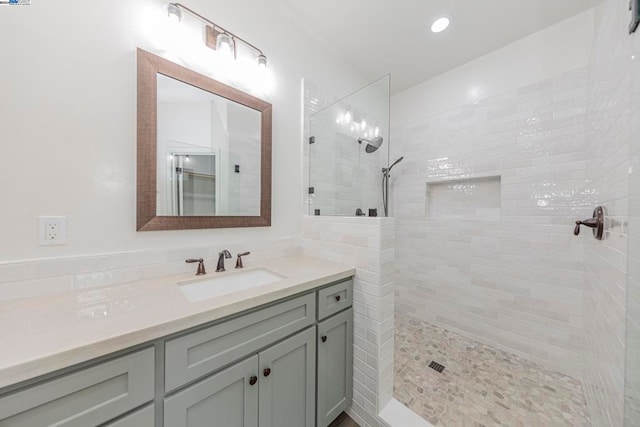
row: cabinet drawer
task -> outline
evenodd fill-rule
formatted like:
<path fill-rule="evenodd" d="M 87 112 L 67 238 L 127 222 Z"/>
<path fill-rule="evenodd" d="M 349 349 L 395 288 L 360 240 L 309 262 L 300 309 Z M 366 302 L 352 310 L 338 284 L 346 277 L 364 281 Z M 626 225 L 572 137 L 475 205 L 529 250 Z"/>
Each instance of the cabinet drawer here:
<path fill-rule="evenodd" d="M 107 424 L 103 427 L 154 427 L 155 423 L 155 406 L 152 404 L 112 423 Z"/>
<path fill-rule="evenodd" d="M 0 426 L 23 427 L 54 425 L 60 427 L 86 427 L 99 425 L 154 399 L 154 349 L 150 348 L 66 375 L 0 398 Z"/>
<path fill-rule="evenodd" d="M 190 334 L 167 341 L 165 345 L 165 391 L 169 392 L 189 382 L 215 371 L 276 341 L 315 323 L 315 294 L 311 293 L 210 327 Z"/>
<path fill-rule="evenodd" d="M 350 279 L 319 290 L 318 293 L 318 319 L 321 320 L 326 318 L 353 305 L 353 280 Z"/>

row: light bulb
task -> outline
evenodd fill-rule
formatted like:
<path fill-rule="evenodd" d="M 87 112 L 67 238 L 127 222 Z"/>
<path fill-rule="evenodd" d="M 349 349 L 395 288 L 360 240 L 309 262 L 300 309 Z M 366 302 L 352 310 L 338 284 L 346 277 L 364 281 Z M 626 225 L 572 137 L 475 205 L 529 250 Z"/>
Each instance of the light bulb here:
<path fill-rule="evenodd" d="M 349 124 L 351 122 L 352 118 L 352 114 L 350 110 L 347 110 L 344 117 L 345 121 L 345 123 Z"/>
<path fill-rule="evenodd" d="M 378 126 L 376 126 L 374 132 L 376 137 L 380 135 L 379 134 L 380 131 Z"/>
<path fill-rule="evenodd" d="M 231 36 L 225 33 L 220 33 L 216 39 L 216 51 L 222 55 L 226 57 L 233 57 L 234 47 L 234 42 Z"/>
<path fill-rule="evenodd" d="M 171 22 L 176 24 L 181 22 L 182 17 L 182 13 L 178 6 L 172 3 L 171 3 L 167 5 L 167 11 L 168 17 Z"/>
<path fill-rule="evenodd" d="M 268 62 L 267 57 L 261 54 L 256 59 L 257 63 L 259 68 L 267 68 Z"/>
<path fill-rule="evenodd" d="M 450 25 L 450 21 L 449 19 L 445 17 L 441 17 L 434 22 L 431 27 L 431 31 L 435 33 L 439 33 L 443 31 Z"/>
<path fill-rule="evenodd" d="M 364 119 L 362 119 L 361 124 L 361 128 L 364 130 L 366 127 L 366 120 Z"/>

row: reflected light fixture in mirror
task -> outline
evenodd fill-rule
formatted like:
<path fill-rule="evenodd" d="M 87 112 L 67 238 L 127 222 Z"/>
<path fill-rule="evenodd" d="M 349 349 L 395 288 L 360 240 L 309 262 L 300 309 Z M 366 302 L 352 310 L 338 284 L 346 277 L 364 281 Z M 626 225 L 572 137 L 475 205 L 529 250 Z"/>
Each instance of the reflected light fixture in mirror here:
<path fill-rule="evenodd" d="M 169 3 L 167 6 L 167 12 L 170 19 L 179 22 L 182 20 L 182 11 L 186 12 L 197 19 L 206 24 L 206 45 L 212 49 L 229 56 L 232 54 L 234 59 L 237 59 L 237 50 L 236 41 L 241 43 L 256 53 L 255 61 L 260 68 L 266 68 L 268 62 L 266 57 L 260 49 L 233 33 L 216 24 L 212 21 L 180 3 Z"/>

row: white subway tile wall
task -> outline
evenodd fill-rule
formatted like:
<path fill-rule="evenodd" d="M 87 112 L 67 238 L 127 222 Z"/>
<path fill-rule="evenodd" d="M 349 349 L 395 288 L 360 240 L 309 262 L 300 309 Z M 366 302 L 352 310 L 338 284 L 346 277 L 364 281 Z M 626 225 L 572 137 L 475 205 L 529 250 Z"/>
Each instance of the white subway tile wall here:
<path fill-rule="evenodd" d="M 596 8 L 599 25 L 589 67 L 588 90 L 588 111 L 589 119 L 588 146 L 590 154 L 587 166 L 587 183 L 594 195 L 594 202 L 605 206 L 607 217 L 605 241 L 601 242 L 590 239 L 584 240 L 585 252 L 586 286 L 584 300 L 585 372 L 583 378 L 586 396 L 594 426 L 621 426 L 623 422 L 623 405 L 625 350 L 625 311 L 627 262 L 630 148 L 631 135 L 632 83 L 631 63 L 632 39 L 628 33 L 628 24 L 631 16 L 628 10 L 628 3 L 614 0 L 605 0 Z"/>
<path fill-rule="evenodd" d="M 219 251 L 226 248 L 233 254 L 251 250 L 251 255 L 245 258 L 245 265 L 250 265 L 252 261 L 262 260 L 277 257 L 301 254 L 300 240 L 296 237 L 258 241 L 231 243 L 210 247 L 198 247 L 169 250 L 153 250 L 106 254 L 98 256 L 84 256 L 0 263 L 0 301 L 4 301 L 40 295 L 48 295 L 71 290 L 97 287 L 125 283 L 150 278 L 195 271 L 196 265 L 184 263 L 186 258 L 204 258 L 207 269 L 215 269 Z"/>
<path fill-rule="evenodd" d="M 581 241 L 589 236 L 572 236 L 573 221 L 591 216 L 592 196 L 585 188 L 585 173 L 588 157 L 586 150 L 586 69 L 582 68 L 550 79 L 414 122 L 404 123 L 399 119 L 392 130 L 393 151 L 406 157 L 395 175 L 393 202 L 397 233 L 396 246 L 396 310 L 495 346 L 579 378 L 582 371 L 583 338 L 582 294 L 584 278 Z M 466 197 L 453 196 L 452 185 L 430 186 L 430 201 L 425 190 L 426 182 L 455 180 Z"/>
<path fill-rule="evenodd" d="M 377 415 L 392 398 L 393 388 L 394 326 L 394 220 L 389 218 L 321 217 L 307 216 L 302 219 L 302 244 L 303 254 L 357 267 L 354 283 L 354 397 L 353 404 L 348 413 L 361 427 L 377 427 L 387 425 Z"/>
<path fill-rule="evenodd" d="M 499 220 L 501 215 L 501 178 L 497 177 L 475 178 L 470 179 L 427 182 L 427 192 L 426 201 L 427 205 L 426 214 L 430 218 L 490 219 Z"/>

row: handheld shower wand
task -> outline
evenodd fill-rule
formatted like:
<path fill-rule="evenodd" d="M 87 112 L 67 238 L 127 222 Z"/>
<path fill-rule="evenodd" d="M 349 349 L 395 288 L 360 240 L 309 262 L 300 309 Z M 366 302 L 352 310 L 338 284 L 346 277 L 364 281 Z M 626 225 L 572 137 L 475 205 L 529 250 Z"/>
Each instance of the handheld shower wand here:
<path fill-rule="evenodd" d="M 397 164 L 401 162 L 404 158 L 403 156 L 399 158 L 388 168 L 389 169 L 383 168 L 383 172 L 387 172 L 386 173 L 390 172 L 393 167 Z"/>
<path fill-rule="evenodd" d="M 390 172 L 393 167 L 405 158 L 403 156 L 399 158 L 392 164 L 387 168 L 382 169 L 383 175 L 382 188 L 383 204 L 384 214 L 386 218 L 388 215 L 389 191 L 389 184 Z"/>

